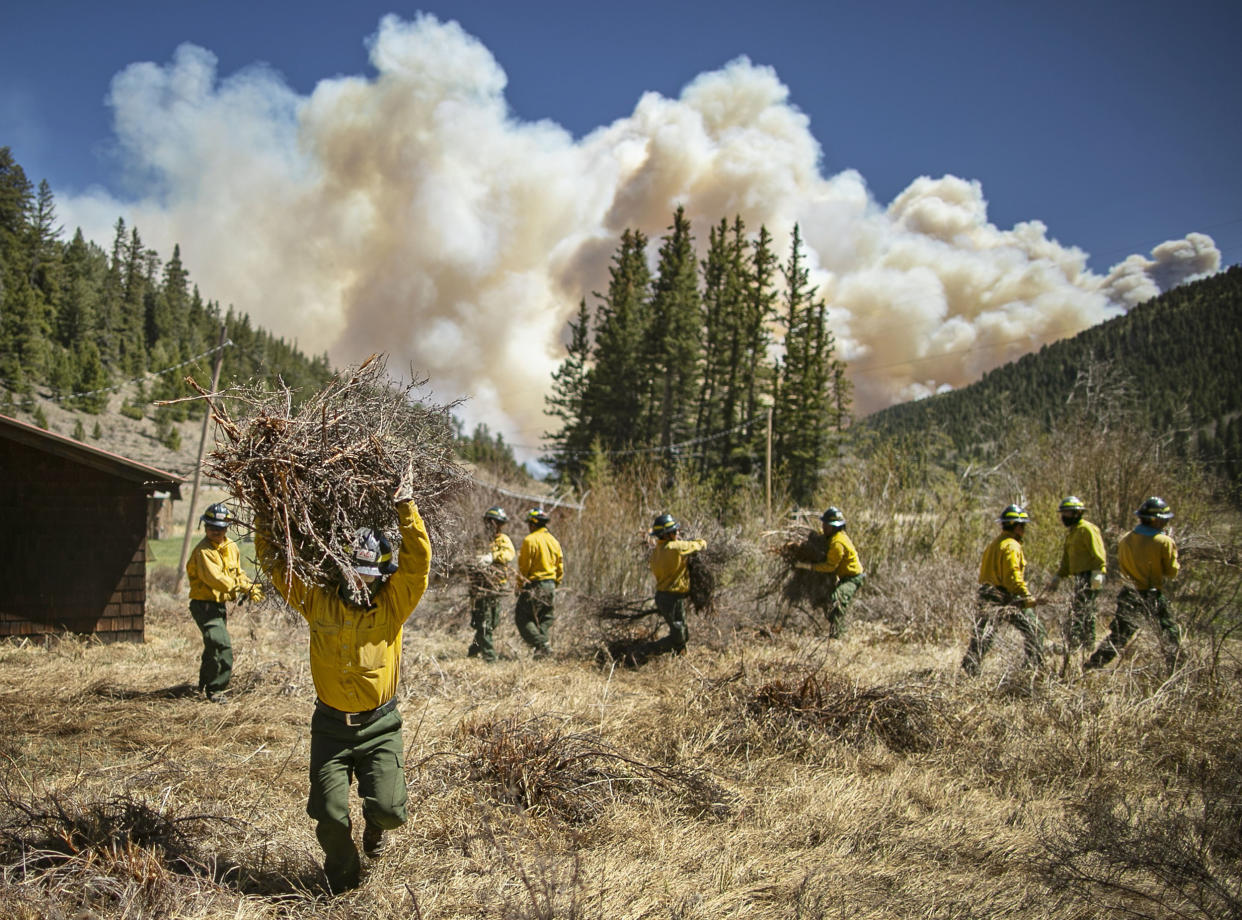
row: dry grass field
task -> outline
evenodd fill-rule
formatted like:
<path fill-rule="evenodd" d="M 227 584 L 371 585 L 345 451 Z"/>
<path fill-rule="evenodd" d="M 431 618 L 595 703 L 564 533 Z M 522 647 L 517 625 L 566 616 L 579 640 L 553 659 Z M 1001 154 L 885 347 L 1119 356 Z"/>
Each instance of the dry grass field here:
<path fill-rule="evenodd" d="M 1084 675 L 1055 656 L 1044 673 L 1023 673 L 1016 633 L 1006 629 L 979 679 L 965 679 L 958 668 L 966 637 L 972 566 L 941 563 L 880 573 L 859 594 L 857 623 L 844 641 L 828 641 L 810 623 L 779 617 L 740 582 L 723 585 L 718 616 L 692 619 L 690 653 L 621 668 L 595 655 L 606 632 L 574 586 L 573 533 L 566 542 L 570 587 L 560 598 L 554 660 L 531 661 L 508 620 L 498 631 L 503 660 L 492 666 L 467 657 L 466 598 L 452 585 L 435 586 L 406 626 L 401 690 L 411 819 L 367 869 L 361 889 L 333 897 L 325 890 L 312 823 L 304 814 L 312 701 L 304 624 L 271 603 L 230 614 L 237 665 L 229 704 L 209 705 L 193 692 L 201 643 L 184 603 L 153 586 L 145 644 L 107 646 L 74 638 L 0 647 L 0 917 L 16 920 L 87 920 L 91 918 L 513 918 L 934 918 L 1242 917 L 1242 761 L 1239 658 L 1230 640 L 1193 632 L 1184 665 L 1170 678 L 1146 629 L 1114 670 Z"/>

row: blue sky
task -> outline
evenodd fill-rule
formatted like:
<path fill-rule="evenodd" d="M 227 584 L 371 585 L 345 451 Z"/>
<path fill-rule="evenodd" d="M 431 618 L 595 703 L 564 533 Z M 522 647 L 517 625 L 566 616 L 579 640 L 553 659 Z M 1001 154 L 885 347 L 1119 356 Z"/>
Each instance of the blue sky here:
<path fill-rule="evenodd" d="M 1126 2 L 961 3 L 633 2 L 615 6 L 557 2 L 465 2 L 416 5 L 363 2 L 53 2 L 9 4 L 0 33 L 0 136 L 35 180 L 46 177 L 59 194 L 98 184 L 123 195 L 127 190 L 112 151 L 111 113 L 104 102 L 111 78 L 131 62 L 168 60 L 177 45 L 188 40 L 216 54 L 221 75 L 260 61 L 269 63 L 298 91 L 309 92 L 320 78 L 369 72 L 364 41 L 387 11 L 409 17 L 420 9 L 457 22 L 489 48 L 508 76 L 507 101 L 522 119 L 550 118 L 578 135 L 625 115 L 646 90 L 673 96 L 692 78 L 741 54 L 774 67 L 822 145 L 825 171 L 857 168 L 879 202 L 887 202 L 917 176 L 948 173 L 982 181 L 991 220 L 1001 226 L 1038 217 L 1056 240 L 1086 249 L 1097 272 L 1126 255 L 1197 229 L 1210 233 L 1230 265 L 1242 254 L 1242 184 L 1236 163 L 1242 144 L 1242 69 L 1237 66 L 1242 4 Z"/>

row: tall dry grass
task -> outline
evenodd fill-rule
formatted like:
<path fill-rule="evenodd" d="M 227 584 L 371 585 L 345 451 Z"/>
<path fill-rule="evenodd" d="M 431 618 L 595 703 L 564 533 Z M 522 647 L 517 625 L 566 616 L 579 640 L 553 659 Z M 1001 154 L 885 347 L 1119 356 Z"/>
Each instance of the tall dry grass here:
<path fill-rule="evenodd" d="M 933 918 L 1242 917 L 1239 800 L 1242 783 L 1236 548 L 1206 481 L 1160 468 L 1160 477 L 1117 488 L 1119 508 L 1153 490 L 1175 503 L 1179 538 L 1191 546 L 1173 607 L 1190 630 L 1184 663 L 1171 677 L 1147 628 L 1113 669 L 1083 675 L 1073 661 L 1026 672 L 1017 633 L 1003 629 L 979 679 L 962 678 L 959 665 L 969 629 L 977 555 L 1018 485 L 1037 510 L 1064 491 L 1085 491 L 1067 477 L 1077 457 L 1040 464 L 1021 453 L 987 469 L 950 474 L 892 453 L 841 466 L 821 500 L 842 506 L 870 577 L 858 595 L 848 637 L 831 641 L 769 593 L 790 508 L 781 506 L 771 522 L 755 497 L 732 496 L 738 515 L 719 521 L 717 500 L 701 482 L 665 480 L 659 469 L 607 473 L 593 483 L 583 511 L 557 510 L 551 528 L 565 546 L 567 575 L 554 631 L 555 659 L 532 661 L 508 620 L 496 634 L 502 660 L 492 666 L 464 656 L 470 640 L 464 579 L 439 577 L 407 625 L 400 691 L 412 816 L 354 893 L 326 893 L 312 824 L 305 814 L 312 700 L 304 623 L 271 604 L 230 615 L 237 663 L 231 703 L 215 707 L 192 693 L 201 642 L 183 601 L 153 590 L 145 644 L 107 646 L 75 639 L 0 646 L 0 916 L 22 920 L 304 918 Z M 609 634 L 590 602 L 601 595 L 649 595 L 645 531 L 659 511 L 672 511 L 692 535 L 749 546 L 722 571 L 714 617 L 692 617 L 689 653 L 629 667 L 597 654 Z M 1037 582 L 1054 566 L 1056 527 L 1043 509 L 1028 550 Z M 460 552 L 486 540 L 479 518 L 494 496 L 473 495 L 456 512 Z M 1054 635 L 1064 604 L 1040 608 Z M 1113 582 L 1100 612 L 1111 614 Z"/>

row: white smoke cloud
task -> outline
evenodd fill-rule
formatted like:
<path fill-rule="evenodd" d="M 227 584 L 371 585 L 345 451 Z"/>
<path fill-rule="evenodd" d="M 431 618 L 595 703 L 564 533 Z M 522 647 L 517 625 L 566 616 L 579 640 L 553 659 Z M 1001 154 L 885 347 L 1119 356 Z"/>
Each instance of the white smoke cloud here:
<path fill-rule="evenodd" d="M 1201 233 L 1189 233 L 1185 239 L 1165 242 L 1154 248 L 1149 259 L 1137 254 L 1131 255 L 1114 267 L 1101 283 L 1101 288 L 1112 301 L 1129 307 L 1142 302 L 1181 284 L 1213 274 L 1220 269 L 1220 253 L 1211 237 Z"/>
<path fill-rule="evenodd" d="M 506 75 L 487 48 L 456 25 L 423 14 L 411 22 L 385 16 L 368 45 L 375 76 L 328 78 L 300 97 L 271 69 L 259 65 L 222 78 L 210 51 L 183 44 L 167 64 L 136 63 L 115 76 L 109 98 L 133 193 L 123 201 L 97 190 L 59 202 L 67 221 L 105 244 L 118 214 L 139 228 L 147 244 L 167 253 L 175 241 L 204 293 L 246 311 L 254 321 L 343 366 L 378 350 L 391 354 L 389 369 L 428 373 L 438 397 L 468 396 L 466 422 L 484 421 L 516 444 L 533 444 L 548 425 L 542 411 L 551 372 L 563 356 L 562 336 L 580 298 L 606 286 L 608 264 L 622 229 L 636 227 L 657 240 L 681 203 L 704 244 L 709 225 L 740 212 L 750 228 L 769 227 L 783 259 L 794 223 L 800 225 L 819 292 L 828 300 L 842 356 L 851 362 L 859 411 L 971 382 L 984 371 L 1050 341 L 1073 334 L 1183 280 L 1219 269 L 1220 255 L 1210 238 L 1197 233 L 1122 262 L 1105 279 L 1088 271 L 1084 252 L 1048 239 L 1045 225 L 1033 220 L 1003 231 L 990 223 L 981 185 L 951 176 L 917 179 L 886 208 L 875 202 L 858 172 L 822 175 L 819 144 L 774 71 L 742 58 L 693 80 L 676 100 L 646 93 L 631 114 L 576 141 L 555 123 L 518 121 L 504 102 Z"/>

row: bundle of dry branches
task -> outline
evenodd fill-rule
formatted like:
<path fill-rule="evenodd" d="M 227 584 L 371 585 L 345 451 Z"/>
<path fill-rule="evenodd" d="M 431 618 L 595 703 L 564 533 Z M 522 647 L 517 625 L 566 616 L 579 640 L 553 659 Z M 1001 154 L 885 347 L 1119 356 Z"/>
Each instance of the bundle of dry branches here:
<path fill-rule="evenodd" d="M 910 684 L 891 686 L 861 687 L 845 679 L 823 677 L 811 672 L 800 680 L 775 680 L 762 686 L 752 699 L 752 711 L 769 716 L 778 715 L 803 725 L 831 729 L 839 740 L 860 743 L 871 737 L 879 738 L 890 750 L 900 753 L 931 750 L 940 743 L 947 719 L 940 695 L 925 687 Z"/>
<path fill-rule="evenodd" d="M 706 548 L 689 556 L 687 560 L 689 579 L 689 603 L 695 612 L 706 617 L 714 616 L 717 612 L 716 603 L 716 593 L 722 573 L 747 550 L 734 532 L 710 536 Z"/>
<path fill-rule="evenodd" d="M 831 599 L 832 580 L 822 573 L 796 568 L 798 562 L 823 562 L 827 554 L 827 538 L 819 531 L 803 529 L 774 550 L 778 564 L 773 580 L 774 584 L 767 590 L 769 594 L 779 592 L 783 600 L 791 606 L 802 608 L 827 606 Z"/>
<path fill-rule="evenodd" d="M 455 403 L 439 406 L 416 402 L 412 393 L 427 381 L 417 380 L 402 388 L 390 383 L 382 356 L 374 355 L 338 377 L 295 409 L 291 391 L 283 386 L 274 390 L 264 385 L 235 387 L 220 395 L 201 392 L 225 436 L 208 455 L 205 472 L 223 483 L 236 501 L 255 510 L 255 525 L 266 539 L 264 569 L 277 567 L 311 585 L 345 584 L 359 598 L 362 588 L 350 562 L 351 541 L 358 527 L 371 527 L 399 546 L 393 497 L 401 484 L 416 501 L 435 546 L 445 526 L 446 503 L 466 481 L 466 471 L 453 460 L 450 411 Z"/>

